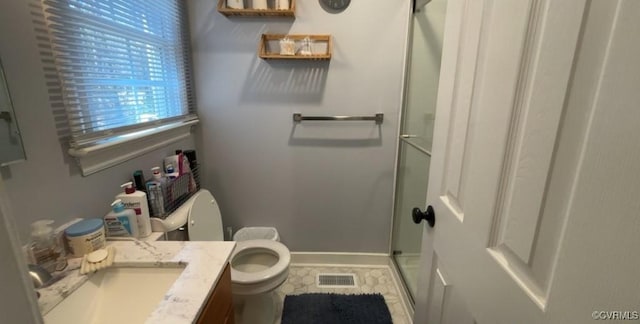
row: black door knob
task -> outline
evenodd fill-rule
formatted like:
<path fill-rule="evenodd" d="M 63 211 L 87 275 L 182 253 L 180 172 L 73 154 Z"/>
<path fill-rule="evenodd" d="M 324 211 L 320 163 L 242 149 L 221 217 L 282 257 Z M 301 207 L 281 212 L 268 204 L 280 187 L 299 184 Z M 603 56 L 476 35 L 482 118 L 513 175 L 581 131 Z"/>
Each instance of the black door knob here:
<path fill-rule="evenodd" d="M 417 224 L 419 224 L 423 219 L 427 221 L 427 222 L 430 227 L 434 227 L 435 225 L 435 212 L 432 206 L 430 204 L 425 211 L 422 211 L 418 208 L 417 207 L 412 210 L 412 215 L 413 221 Z"/>

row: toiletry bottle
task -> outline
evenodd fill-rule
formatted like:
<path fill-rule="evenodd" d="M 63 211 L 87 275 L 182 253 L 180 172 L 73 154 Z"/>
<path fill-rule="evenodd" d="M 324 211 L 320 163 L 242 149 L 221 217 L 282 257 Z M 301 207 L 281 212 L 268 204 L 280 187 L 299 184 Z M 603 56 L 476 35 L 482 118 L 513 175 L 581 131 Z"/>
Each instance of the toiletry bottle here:
<path fill-rule="evenodd" d="M 136 170 L 133 174 L 133 178 L 134 186 L 136 190 L 146 192 L 146 182 L 144 178 L 143 171 L 141 170 Z"/>
<path fill-rule="evenodd" d="M 179 175 L 182 175 L 186 173 L 184 161 L 185 161 L 185 157 L 180 149 L 176 149 L 178 150 L 175 150 L 175 153 L 178 158 L 177 157 L 178 162 L 177 167 Z"/>
<path fill-rule="evenodd" d="M 104 219 L 106 227 L 107 237 L 119 237 L 126 236 L 137 238 L 139 237 L 136 213 L 130 209 L 126 209 L 120 198 L 111 203 L 112 211 L 105 215 Z"/>
<path fill-rule="evenodd" d="M 196 190 L 197 186 L 188 157 L 187 157 L 186 153 L 181 150 L 176 150 L 176 155 L 179 155 L 181 163 L 180 166 L 180 175 L 188 175 L 188 193 L 192 193 Z"/>
<path fill-rule="evenodd" d="M 192 170 L 196 168 L 197 166 L 197 159 L 195 150 L 185 150 L 183 153 L 187 158 L 190 166 Z"/>
<path fill-rule="evenodd" d="M 151 227 L 148 203 L 146 193 L 135 189 L 132 182 L 128 182 L 120 186 L 124 189 L 124 192 L 117 195 L 115 198 L 121 200 L 125 206 L 125 208 L 134 210 L 136 215 L 139 232 L 139 237 L 148 237 L 151 233 Z"/>
<path fill-rule="evenodd" d="M 160 167 L 155 167 L 151 169 L 153 178 L 147 182 L 147 187 L 148 199 L 151 212 L 151 215 L 155 217 L 160 217 L 165 215 L 165 207 L 164 203 L 165 199 L 166 182 L 166 178 L 162 176 Z"/>
<path fill-rule="evenodd" d="M 179 174 L 174 167 L 173 164 L 170 163 L 165 166 L 165 172 L 167 179 L 171 179 L 169 180 L 176 179 L 179 175 Z"/>
<path fill-rule="evenodd" d="M 165 157 L 163 162 L 164 166 L 164 171 L 167 177 L 167 178 L 172 179 L 177 178 L 180 174 L 179 169 L 178 169 L 180 161 L 179 160 L 179 155 L 170 155 L 172 156 Z"/>
<path fill-rule="evenodd" d="M 195 185 L 195 190 L 197 190 L 200 188 L 200 184 L 197 170 L 198 166 L 196 154 L 195 150 L 187 150 L 183 152 L 185 156 L 186 156 L 189 163 L 190 170 L 194 179 Z"/>
<path fill-rule="evenodd" d="M 29 248 L 29 252 L 35 263 L 41 266 L 51 273 L 57 270 L 58 260 L 62 255 L 62 249 L 56 245 L 55 238 L 51 225 L 55 222 L 51 220 L 40 220 L 32 223 L 31 226 L 32 229 L 31 236 L 32 241 Z"/>

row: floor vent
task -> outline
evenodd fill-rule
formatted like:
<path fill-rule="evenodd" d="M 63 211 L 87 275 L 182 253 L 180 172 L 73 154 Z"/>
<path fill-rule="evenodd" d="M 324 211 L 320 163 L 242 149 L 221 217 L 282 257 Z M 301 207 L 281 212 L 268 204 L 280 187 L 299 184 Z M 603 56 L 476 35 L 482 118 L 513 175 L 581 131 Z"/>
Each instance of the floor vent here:
<path fill-rule="evenodd" d="M 321 273 L 317 275 L 316 280 L 317 287 L 322 288 L 353 288 L 357 287 L 356 281 L 356 275 L 352 273 Z"/>

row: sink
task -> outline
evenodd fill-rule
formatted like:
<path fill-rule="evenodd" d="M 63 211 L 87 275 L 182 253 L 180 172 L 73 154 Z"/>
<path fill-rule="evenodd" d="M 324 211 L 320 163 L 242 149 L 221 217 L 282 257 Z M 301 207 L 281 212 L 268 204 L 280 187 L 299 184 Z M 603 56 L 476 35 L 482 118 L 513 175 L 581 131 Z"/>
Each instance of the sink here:
<path fill-rule="evenodd" d="M 43 317 L 46 324 L 69 323 L 85 323 L 89 324 L 108 323 L 144 323 L 147 318 L 156 308 L 172 285 L 185 268 L 126 268 L 112 267 L 98 271 Z"/>

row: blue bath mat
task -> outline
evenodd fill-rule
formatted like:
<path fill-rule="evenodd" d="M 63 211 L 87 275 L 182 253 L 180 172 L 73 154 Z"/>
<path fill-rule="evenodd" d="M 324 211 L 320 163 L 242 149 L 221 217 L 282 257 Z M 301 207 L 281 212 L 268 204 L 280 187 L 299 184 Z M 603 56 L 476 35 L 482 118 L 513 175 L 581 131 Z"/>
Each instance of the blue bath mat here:
<path fill-rule="evenodd" d="M 288 295 L 285 297 L 282 316 L 282 324 L 392 324 L 391 316 L 382 294 L 343 295 L 339 294 L 315 293 L 295 295 Z"/>

